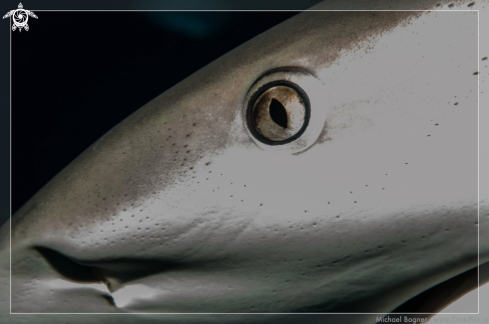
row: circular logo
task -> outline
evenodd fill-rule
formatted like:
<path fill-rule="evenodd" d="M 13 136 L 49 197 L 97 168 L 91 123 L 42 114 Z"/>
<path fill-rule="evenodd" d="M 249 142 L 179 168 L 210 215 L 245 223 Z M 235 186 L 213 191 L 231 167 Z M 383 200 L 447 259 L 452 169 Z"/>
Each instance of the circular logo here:
<path fill-rule="evenodd" d="M 27 23 L 28 19 L 28 15 L 26 11 L 23 9 L 17 9 L 13 15 L 12 16 L 14 24 L 18 27 L 24 27 Z"/>

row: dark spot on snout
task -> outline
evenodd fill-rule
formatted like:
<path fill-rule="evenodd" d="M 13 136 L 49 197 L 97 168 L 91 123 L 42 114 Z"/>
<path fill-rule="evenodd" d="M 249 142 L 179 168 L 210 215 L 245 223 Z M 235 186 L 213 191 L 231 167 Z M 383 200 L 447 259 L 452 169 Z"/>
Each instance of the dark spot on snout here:
<path fill-rule="evenodd" d="M 471 7 L 475 5 L 475 1 L 470 3 L 466 6 L 468 7 Z"/>
<path fill-rule="evenodd" d="M 474 75 L 478 75 L 479 73 L 479 71 L 477 71 L 472 74 Z"/>

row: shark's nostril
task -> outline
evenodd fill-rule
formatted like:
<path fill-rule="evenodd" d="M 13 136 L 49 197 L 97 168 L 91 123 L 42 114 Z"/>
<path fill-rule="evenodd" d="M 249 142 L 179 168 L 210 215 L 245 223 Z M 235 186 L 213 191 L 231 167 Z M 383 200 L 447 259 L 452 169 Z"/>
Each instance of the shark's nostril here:
<path fill-rule="evenodd" d="M 41 247 L 38 247 L 37 250 L 58 273 L 63 277 L 71 281 L 84 283 L 88 283 L 103 282 L 91 267 L 84 266 L 77 263 L 60 253 L 50 249 Z"/>

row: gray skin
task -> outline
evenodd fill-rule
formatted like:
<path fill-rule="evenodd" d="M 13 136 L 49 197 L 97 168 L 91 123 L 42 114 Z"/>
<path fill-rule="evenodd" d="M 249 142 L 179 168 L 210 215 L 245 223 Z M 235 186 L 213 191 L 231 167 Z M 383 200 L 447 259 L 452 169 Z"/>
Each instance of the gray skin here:
<path fill-rule="evenodd" d="M 488 187 L 482 183 L 477 201 L 477 95 L 487 89 L 487 71 L 481 63 L 481 89 L 477 82 L 477 21 L 473 13 L 431 12 L 306 12 L 292 18 L 230 52 L 153 100 L 106 134 L 55 177 L 13 216 L 0 231 L 0 323 L 163 323 L 292 323 L 306 320 L 312 323 L 373 323 L 378 315 L 154 315 L 140 315 L 128 313 L 201 313 L 388 312 L 424 290 L 477 266 L 477 233 L 480 229 L 480 264 L 489 261 Z M 243 112 L 252 93 L 262 85 L 275 80 L 289 80 L 301 86 L 311 99 L 311 124 L 302 137 L 293 143 L 271 147 L 257 141 L 248 131 Z M 449 2 L 426 1 L 388 2 L 326 1 L 313 9 L 448 9 Z M 103 315 L 9 315 L 9 230 L 11 226 L 12 290 L 12 313 L 112 313 Z M 488 3 L 479 1 L 470 9 L 479 9 L 481 22 L 488 21 Z M 75 269 L 96 273 L 96 281 L 74 275 Z M 76 263 L 75 268 L 62 270 L 68 259 Z M 467 9 L 468 2 L 456 3 L 453 9 Z M 54 258 L 47 250 L 62 254 L 61 261 Z M 481 24 L 481 40 L 488 26 Z M 481 42 L 481 58 L 488 46 Z M 477 217 L 478 201 L 480 205 L 480 224 Z"/>

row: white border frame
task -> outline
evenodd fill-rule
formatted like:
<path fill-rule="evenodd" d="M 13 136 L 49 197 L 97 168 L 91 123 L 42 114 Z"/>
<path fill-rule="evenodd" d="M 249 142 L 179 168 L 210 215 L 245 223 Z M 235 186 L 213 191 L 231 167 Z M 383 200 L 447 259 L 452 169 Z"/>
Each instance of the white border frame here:
<path fill-rule="evenodd" d="M 42 10 L 28 9 L 34 12 L 307 12 L 398 12 L 430 12 L 434 11 L 439 12 L 477 12 L 477 33 L 478 42 L 477 65 L 479 74 L 477 75 L 478 83 L 478 92 L 477 96 L 478 100 L 478 166 L 478 183 L 477 210 L 478 224 L 480 225 L 480 156 L 480 90 L 480 39 L 479 35 L 480 31 L 479 10 L 472 9 L 464 10 L 364 10 Z M 12 200 L 10 195 L 10 272 L 10 315 L 52 315 L 56 314 L 63 315 L 380 315 L 384 316 L 389 315 L 427 315 L 431 314 L 456 315 L 476 315 L 480 314 L 480 295 L 479 291 L 480 285 L 480 276 L 479 272 L 480 260 L 480 226 L 478 226 L 477 276 L 478 288 L 478 309 L 477 313 L 377 313 L 360 313 L 356 312 L 346 313 L 265 313 L 153 313 L 155 312 L 147 313 L 12 313 L 12 306 L 12 223 Z M 11 30 L 12 16 L 9 20 L 10 38 L 10 139 L 10 192 L 12 192 L 12 129 L 12 28 Z"/>

